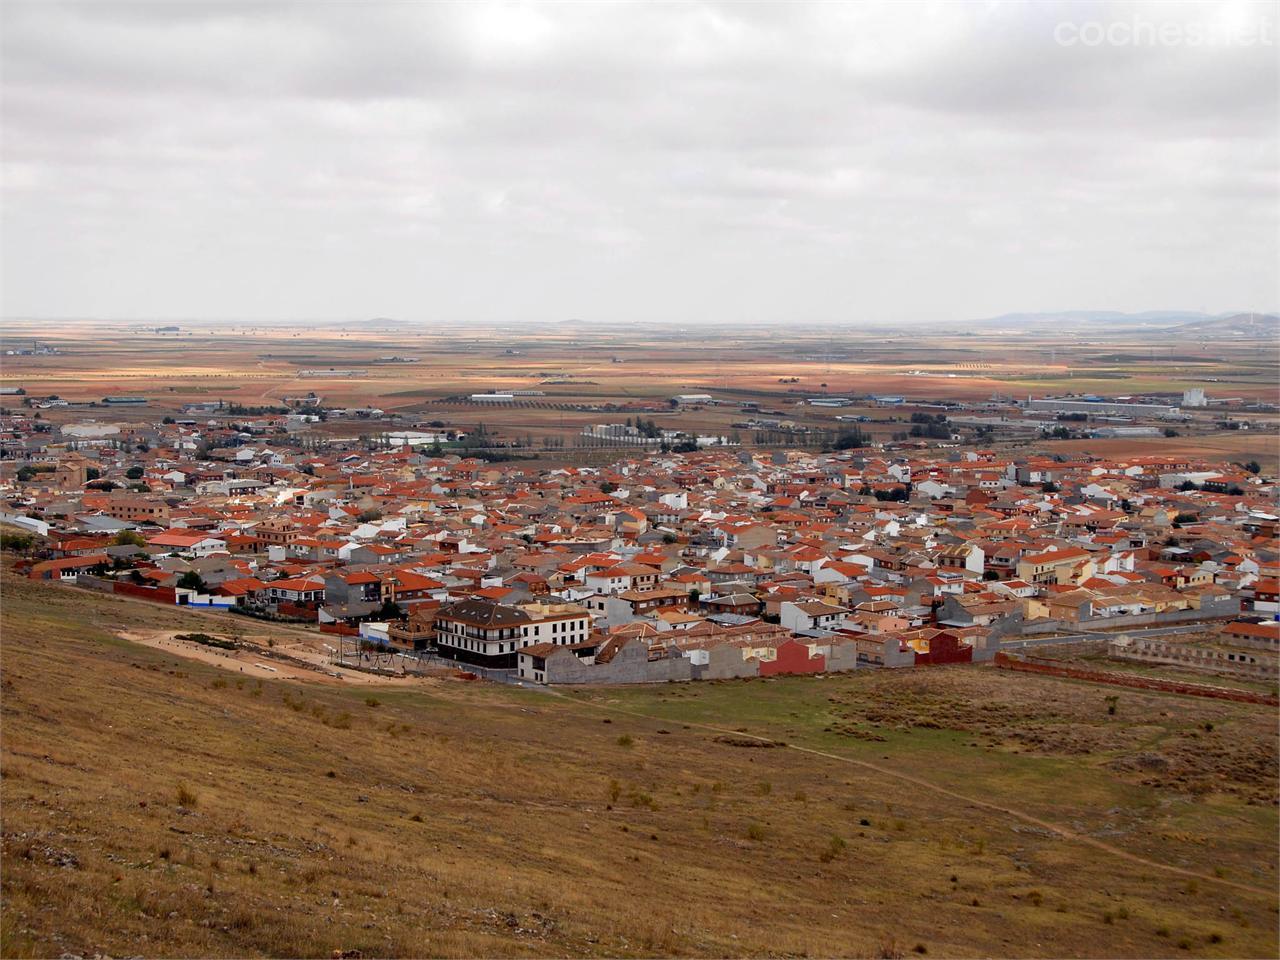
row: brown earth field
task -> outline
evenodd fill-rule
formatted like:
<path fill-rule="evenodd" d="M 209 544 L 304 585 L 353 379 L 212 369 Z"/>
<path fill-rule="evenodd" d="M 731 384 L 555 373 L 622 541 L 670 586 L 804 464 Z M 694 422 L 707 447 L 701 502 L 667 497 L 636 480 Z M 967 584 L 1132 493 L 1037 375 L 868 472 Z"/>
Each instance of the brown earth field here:
<path fill-rule="evenodd" d="M 539 449 L 581 446 L 583 427 L 638 416 L 654 418 L 661 427 L 721 436 L 748 444 L 821 445 L 821 433 L 770 436 L 744 424 L 753 417 L 776 418 L 816 432 L 849 429 L 836 416 L 865 416 L 858 428 L 880 442 L 907 431 L 912 412 L 938 410 L 937 403 L 1090 392 L 1113 396 L 1152 392 L 1176 398 L 1189 387 L 1203 387 L 1211 397 L 1276 401 L 1275 348 L 1270 342 L 1170 342 L 1152 346 L 1150 336 L 1121 332 L 1102 340 L 1063 330 L 1051 341 L 1041 333 L 892 335 L 871 331 L 703 329 L 650 328 L 641 335 L 629 328 L 491 328 L 446 331 L 399 325 L 354 328 L 199 324 L 162 334 L 135 324 L 82 321 L 47 323 L 4 321 L 0 334 L 8 347 L 35 336 L 63 352 L 56 355 L 4 357 L 0 383 L 24 388 L 28 394 L 91 402 L 113 395 L 143 395 L 148 405 L 47 409 L 40 415 L 55 424 L 82 421 L 149 422 L 181 411 L 185 404 L 220 400 L 250 407 L 278 407 L 285 398 L 317 393 L 326 407 L 368 406 L 467 433 L 483 428 L 500 445 L 515 443 Z M 982 440 L 1009 450 L 1122 455 L 1177 452 L 1280 466 L 1276 416 L 1217 406 L 1202 410 L 1172 438 L 1090 441 Z M 863 404 L 839 409 L 808 406 L 803 399 L 823 395 L 903 395 L 908 403 L 893 408 Z M 314 432 L 352 439 L 388 430 L 389 420 L 332 419 Z M 475 404 L 463 399 L 474 392 L 542 390 L 514 405 Z M 671 410 L 666 402 L 677 393 L 712 393 L 722 404 Z M 1251 422 L 1253 431 L 1224 431 L 1216 421 L 1227 415 Z M 377 362 L 386 357 L 417 357 L 414 363 Z M 332 370 L 333 376 L 303 377 L 300 372 Z M 760 404 L 759 414 L 739 408 L 747 400 Z"/>
<path fill-rule="evenodd" d="M 973 666 L 720 683 L 548 691 L 437 679 L 410 685 L 319 683 L 255 676 L 122 636 L 197 630 L 227 639 L 250 628 L 228 616 L 185 612 L 13 577 L 0 579 L 0 802 L 0 952 L 5 956 L 822 956 L 1269 957 L 1277 955 L 1277 716 L 1274 708 L 1124 690 L 1109 714 L 1110 688 Z"/>
<path fill-rule="evenodd" d="M 1187 455 L 1213 461 L 1246 462 L 1251 459 L 1258 460 L 1268 471 L 1275 471 L 1280 460 L 1280 439 L 1272 428 L 1254 430 L 1222 432 L 1204 436 L 1165 438 L 1137 438 L 1066 440 L 1053 443 L 1051 449 L 1055 452 L 1067 454 L 1086 453 L 1105 458 L 1117 458 L 1131 456 Z"/>
<path fill-rule="evenodd" d="M 7 344 L 34 336 L 65 351 L 57 356 L 6 357 L 0 381 L 36 392 L 89 400 L 115 393 L 144 394 L 159 403 L 221 398 L 245 403 L 277 401 L 286 394 L 316 389 L 333 405 L 377 402 L 386 409 L 410 407 L 427 399 L 494 389 L 544 389 L 549 396 L 580 401 L 664 399 L 677 391 L 739 390 L 774 396 L 884 392 L 920 399 L 975 400 L 999 394 L 1180 392 L 1201 385 L 1213 394 L 1275 400 L 1275 348 L 1270 342 L 1174 343 L 1152 347 L 1150 334 L 1089 341 L 1065 331 L 1053 342 L 1042 332 L 1023 336 L 1006 334 L 901 336 L 852 331 L 744 331 L 734 328 L 695 331 L 655 328 L 642 337 L 626 328 L 491 328 L 444 332 L 412 328 L 344 330 L 339 327 L 261 328 L 233 324 L 192 326 L 179 335 L 154 333 L 135 325 L 74 320 L 55 324 L 6 321 L 1 332 Z M 334 368 L 366 371 L 356 377 L 299 377 L 299 371 Z M 385 356 L 416 356 L 417 363 L 376 363 Z M 541 385 L 547 379 L 574 379 L 578 384 Z M 779 383 L 798 376 L 798 384 Z"/>

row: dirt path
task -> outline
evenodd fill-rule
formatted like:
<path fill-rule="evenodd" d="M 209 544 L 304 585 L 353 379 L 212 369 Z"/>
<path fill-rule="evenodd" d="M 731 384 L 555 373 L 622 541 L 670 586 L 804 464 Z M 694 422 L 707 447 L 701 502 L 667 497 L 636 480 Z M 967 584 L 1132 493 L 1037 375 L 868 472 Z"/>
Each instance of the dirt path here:
<path fill-rule="evenodd" d="M 176 638 L 176 632 L 169 630 L 132 630 L 119 633 L 122 638 L 155 649 L 216 666 L 245 676 L 317 683 L 352 685 L 411 685 L 424 683 L 420 678 L 379 676 L 328 664 L 320 654 L 299 644 L 290 645 L 280 650 L 294 658 L 309 661 L 316 669 L 270 657 L 258 647 L 226 650 Z"/>
<path fill-rule="evenodd" d="M 977 808 L 1011 817 L 1052 832 L 1063 839 L 1080 843 L 1138 865 L 1183 877 L 1220 885 L 1268 898 L 1274 898 L 1275 891 L 1175 866 L 1146 858 L 1074 830 L 1040 818 L 1021 810 L 972 797 L 935 784 L 925 779 L 891 769 L 878 764 L 790 743 L 781 742 L 784 748 L 869 770 L 884 777 L 904 782 Z M 590 702 L 548 687 L 547 692 L 579 705 L 660 723 L 671 723 L 668 719 L 606 704 Z M 688 726 L 737 738 L 746 738 L 765 743 L 781 743 L 773 738 L 751 734 L 710 724 L 687 721 Z"/>

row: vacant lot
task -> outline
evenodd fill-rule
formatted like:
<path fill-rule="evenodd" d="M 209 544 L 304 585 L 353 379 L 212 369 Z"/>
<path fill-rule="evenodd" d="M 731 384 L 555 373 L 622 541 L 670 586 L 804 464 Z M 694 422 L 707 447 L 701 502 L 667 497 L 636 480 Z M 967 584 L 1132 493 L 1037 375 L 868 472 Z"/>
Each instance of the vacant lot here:
<path fill-rule="evenodd" d="M 3 903 L 0 950 L 4 955 L 324 955 L 354 950 L 370 955 L 768 955 L 1273 956 L 1276 951 L 1275 711 L 1243 705 L 1123 692 L 1112 715 L 1103 690 L 1081 684 L 967 668 L 843 677 L 547 693 L 438 680 L 411 687 L 301 683 L 255 678 L 117 638 L 117 630 L 205 630 L 217 620 L 10 578 L 3 583 Z"/>

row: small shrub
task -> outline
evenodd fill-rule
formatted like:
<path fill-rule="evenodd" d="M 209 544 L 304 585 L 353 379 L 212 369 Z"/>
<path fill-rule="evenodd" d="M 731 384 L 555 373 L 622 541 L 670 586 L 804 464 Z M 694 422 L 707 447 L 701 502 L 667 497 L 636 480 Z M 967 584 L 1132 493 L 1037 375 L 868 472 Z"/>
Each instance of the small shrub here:
<path fill-rule="evenodd" d="M 184 784 L 179 784 L 176 791 L 176 799 L 179 806 L 191 808 L 196 806 L 198 802 L 198 796 Z"/>
<path fill-rule="evenodd" d="M 1042 905 L 1043 901 L 1043 894 L 1038 890 L 1032 890 L 1027 895 L 1028 901 L 1034 906 L 1038 907 Z"/>
<path fill-rule="evenodd" d="M 635 807 L 646 807 L 652 810 L 656 810 L 657 806 L 656 802 L 651 795 L 641 791 L 633 790 L 629 795 L 631 805 Z"/>
<path fill-rule="evenodd" d="M 765 781 L 758 784 L 757 789 L 758 794 L 762 796 L 768 796 L 772 791 L 772 786 L 770 782 Z"/>
<path fill-rule="evenodd" d="M 418 823 L 423 823 L 423 817 L 418 813 L 414 813 L 409 819 L 413 822 Z"/>
<path fill-rule="evenodd" d="M 630 748 L 634 743 L 633 738 L 629 735 L 625 734 L 618 737 L 616 742 L 620 746 Z"/>
<path fill-rule="evenodd" d="M 380 706 L 380 701 L 374 697 L 367 697 L 365 700 L 366 705 L 372 708 Z"/>
<path fill-rule="evenodd" d="M 611 803 L 616 803 L 620 797 L 621 791 L 621 786 L 617 780 L 611 780 L 609 785 L 608 794 Z"/>
<path fill-rule="evenodd" d="M 847 845 L 845 840 L 837 835 L 833 835 L 828 845 L 820 855 L 819 859 L 824 863 L 830 862 L 842 854 L 845 850 Z"/>
<path fill-rule="evenodd" d="M 913 952 L 920 955 L 924 955 L 928 953 L 927 948 L 923 943 L 917 943 L 913 948 Z"/>
<path fill-rule="evenodd" d="M 757 842 L 762 842 L 766 837 L 766 832 L 763 826 L 757 823 L 753 823 L 748 826 L 746 833 L 748 839 Z"/>

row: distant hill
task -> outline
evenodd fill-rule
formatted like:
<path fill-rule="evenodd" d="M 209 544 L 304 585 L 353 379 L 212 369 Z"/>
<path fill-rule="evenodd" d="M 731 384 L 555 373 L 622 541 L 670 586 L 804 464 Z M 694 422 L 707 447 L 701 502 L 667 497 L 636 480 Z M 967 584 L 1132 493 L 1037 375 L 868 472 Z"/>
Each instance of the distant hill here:
<path fill-rule="evenodd" d="M 1127 313 L 1116 311 L 1097 311 L 1068 310 L 1036 313 L 1012 313 L 969 321 L 971 325 L 986 327 L 1071 326 L 1122 325 L 1143 327 L 1172 325 L 1181 323 L 1216 319 L 1210 315 L 1194 311 L 1147 311 L 1136 313 Z"/>
<path fill-rule="evenodd" d="M 1068 311 L 1035 313 L 1013 313 L 968 321 L 970 327 L 993 329 L 1008 328 L 1037 329 L 1046 327 L 1120 330 L 1124 329 L 1157 330 L 1176 336 L 1191 336 L 1212 339 L 1280 336 L 1280 318 L 1272 314 L 1256 313 L 1239 313 L 1212 315 L 1197 311 L 1161 310 L 1130 313 L 1115 311 Z"/>
<path fill-rule="evenodd" d="M 1193 336 L 1204 339 L 1243 338 L 1280 338 L 1280 317 L 1273 314 L 1257 313 L 1242 313 L 1226 316 L 1194 320 L 1172 327 L 1170 332 L 1176 335 Z"/>

